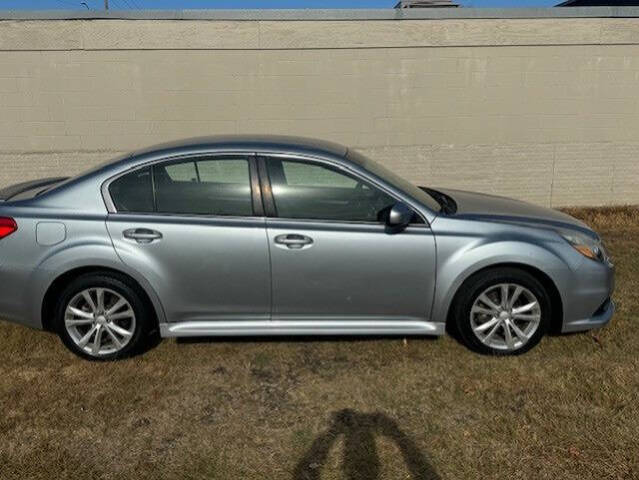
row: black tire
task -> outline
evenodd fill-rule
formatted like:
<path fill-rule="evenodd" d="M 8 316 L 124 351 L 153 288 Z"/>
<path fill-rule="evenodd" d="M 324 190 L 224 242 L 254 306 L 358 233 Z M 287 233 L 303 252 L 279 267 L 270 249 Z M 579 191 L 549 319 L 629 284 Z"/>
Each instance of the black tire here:
<path fill-rule="evenodd" d="M 552 315 L 550 298 L 544 286 L 532 275 L 524 270 L 510 267 L 502 267 L 479 272 L 466 280 L 459 290 L 454 300 L 451 320 L 454 324 L 455 331 L 463 343 L 472 350 L 482 354 L 501 356 L 518 355 L 525 353 L 537 345 L 549 328 Z M 471 310 L 476 299 L 490 287 L 504 283 L 518 285 L 530 291 L 536 298 L 539 304 L 541 316 L 537 329 L 528 340 L 528 341 L 515 350 L 503 350 L 484 344 L 474 332 L 471 323 Z M 506 327 L 501 327 L 502 331 Z"/>
<path fill-rule="evenodd" d="M 138 285 L 126 276 L 112 272 L 92 272 L 80 276 L 72 280 L 62 292 L 55 307 L 54 328 L 67 348 L 82 358 L 94 361 L 110 361 L 125 358 L 139 352 L 144 346 L 148 336 L 153 330 L 155 319 L 151 306 L 145 300 L 145 296 Z M 88 353 L 78 346 L 71 337 L 65 326 L 65 312 L 68 305 L 74 297 L 83 291 L 91 288 L 106 288 L 122 296 L 130 305 L 135 315 L 135 328 L 129 342 L 120 350 L 112 353 L 96 356 Z"/>

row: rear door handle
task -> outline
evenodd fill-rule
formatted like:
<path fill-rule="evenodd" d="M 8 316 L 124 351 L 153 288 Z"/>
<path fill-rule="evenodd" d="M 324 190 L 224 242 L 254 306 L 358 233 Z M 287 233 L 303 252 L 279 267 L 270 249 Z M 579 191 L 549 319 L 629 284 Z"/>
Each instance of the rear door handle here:
<path fill-rule="evenodd" d="M 309 246 L 313 244 L 313 239 L 307 236 L 298 234 L 284 234 L 275 237 L 275 243 L 284 247 L 291 249 L 301 249 L 305 247 Z"/>
<path fill-rule="evenodd" d="M 123 232 L 123 236 L 128 239 L 134 240 L 138 243 L 143 244 L 147 244 L 153 242 L 153 241 L 162 239 L 163 235 L 159 232 L 154 230 L 142 228 L 137 228 L 133 229 L 128 229 Z"/>

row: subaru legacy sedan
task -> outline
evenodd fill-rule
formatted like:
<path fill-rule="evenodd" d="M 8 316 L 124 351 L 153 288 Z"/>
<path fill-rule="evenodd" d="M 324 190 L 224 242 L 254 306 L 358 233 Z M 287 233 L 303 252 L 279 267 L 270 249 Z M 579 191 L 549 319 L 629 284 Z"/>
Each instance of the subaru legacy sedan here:
<path fill-rule="evenodd" d="M 560 212 L 506 198 L 454 190 L 417 187 L 356 152 L 332 143 L 298 138 L 263 136 L 204 137 L 163 145 L 130 154 L 79 176 L 27 182 L 0 190 L 0 318 L 57 333 L 69 350 L 87 359 L 112 360 L 138 352 L 151 335 L 164 337 L 274 335 L 441 335 L 449 330 L 476 352 L 499 355 L 521 354 L 536 345 L 547 331 L 574 332 L 604 326 L 613 314 L 614 268 L 598 235 L 580 221 Z"/>

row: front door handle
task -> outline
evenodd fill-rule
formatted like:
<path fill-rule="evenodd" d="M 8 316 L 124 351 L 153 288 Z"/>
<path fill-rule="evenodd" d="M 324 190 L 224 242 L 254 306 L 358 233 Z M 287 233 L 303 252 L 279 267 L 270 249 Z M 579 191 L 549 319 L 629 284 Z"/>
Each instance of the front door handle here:
<path fill-rule="evenodd" d="M 159 240 L 163 238 L 163 235 L 159 232 L 154 230 L 142 228 L 136 228 L 123 231 L 123 236 L 128 239 L 134 240 L 138 243 L 143 244 L 148 244 L 156 240 Z"/>
<path fill-rule="evenodd" d="M 305 247 L 309 246 L 313 244 L 313 239 L 307 236 L 298 234 L 283 234 L 275 237 L 275 243 L 290 249 L 301 249 Z"/>

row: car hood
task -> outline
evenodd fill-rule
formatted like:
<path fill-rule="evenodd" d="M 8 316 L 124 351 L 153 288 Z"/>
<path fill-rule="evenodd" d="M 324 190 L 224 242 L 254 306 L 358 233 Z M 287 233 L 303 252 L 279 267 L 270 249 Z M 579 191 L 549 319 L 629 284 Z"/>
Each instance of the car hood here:
<path fill-rule="evenodd" d="M 571 216 L 556 210 L 539 206 L 526 202 L 505 197 L 450 189 L 436 189 L 450 197 L 457 203 L 457 210 L 454 216 L 472 217 L 486 220 L 533 224 L 577 229 L 590 233 L 594 233 L 587 225 Z"/>

